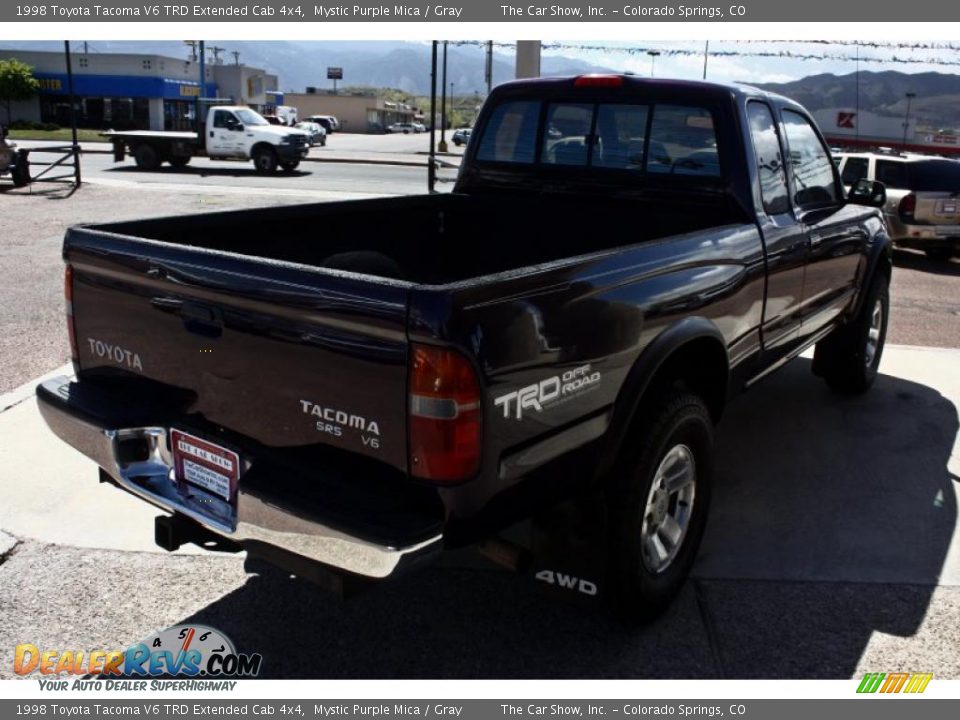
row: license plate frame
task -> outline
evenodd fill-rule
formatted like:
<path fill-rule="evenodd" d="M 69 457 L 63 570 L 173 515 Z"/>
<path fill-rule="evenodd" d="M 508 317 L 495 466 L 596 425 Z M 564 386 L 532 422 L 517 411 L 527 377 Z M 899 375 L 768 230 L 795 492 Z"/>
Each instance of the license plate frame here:
<path fill-rule="evenodd" d="M 171 428 L 170 442 L 176 480 L 181 486 L 206 493 L 219 500 L 234 507 L 241 468 L 240 457 L 238 453 L 210 440 L 176 428 Z"/>

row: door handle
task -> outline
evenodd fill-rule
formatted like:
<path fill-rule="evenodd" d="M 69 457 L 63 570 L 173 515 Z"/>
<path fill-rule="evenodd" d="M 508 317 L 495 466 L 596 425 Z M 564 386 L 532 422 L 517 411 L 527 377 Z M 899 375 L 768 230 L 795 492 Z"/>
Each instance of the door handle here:
<path fill-rule="evenodd" d="M 212 131 L 209 131 L 209 137 L 214 137 L 214 131 L 210 130 Z"/>

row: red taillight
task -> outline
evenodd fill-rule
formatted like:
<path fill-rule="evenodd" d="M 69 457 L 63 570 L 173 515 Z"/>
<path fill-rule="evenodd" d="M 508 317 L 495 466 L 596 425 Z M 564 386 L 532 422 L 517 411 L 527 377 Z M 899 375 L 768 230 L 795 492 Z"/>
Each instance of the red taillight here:
<path fill-rule="evenodd" d="M 64 293 L 66 320 L 70 347 L 71 359 L 75 372 L 78 368 L 78 350 L 74 324 L 73 309 L 73 270 L 72 266 L 68 264 L 65 269 L 64 284 Z"/>
<path fill-rule="evenodd" d="M 619 75 L 590 74 L 579 76 L 574 80 L 574 86 L 579 88 L 584 87 L 617 88 L 623 86 L 623 77 Z"/>
<path fill-rule="evenodd" d="M 912 216 L 916 209 L 916 196 L 913 194 L 908 194 L 902 198 L 898 206 L 898 213 L 902 216 Z"/>
<path fill-rule="evenodd" d="M 480 464 L 481 431 L 480 388 L 474 369 L 468 360 L 456 351 L 424 345 L 412 345 L 409 381 L 410 404 L 409 408 L 410 470 L 415 477 L 438 482 L 454 482 L 468 479 L 476 473 Z"/>

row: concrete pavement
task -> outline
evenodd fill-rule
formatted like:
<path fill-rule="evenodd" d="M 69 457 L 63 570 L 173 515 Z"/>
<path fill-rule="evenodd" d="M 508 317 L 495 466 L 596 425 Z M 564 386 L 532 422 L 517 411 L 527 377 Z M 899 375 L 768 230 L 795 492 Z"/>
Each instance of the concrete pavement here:
<path fill-rule="evenodd" d="M 798 359 L 731 404 L 718 432 L 718 457 L 713 512 L 694 576 L 663 619 L 634 632 L 588 611 L 546 598 L 518 577 L 479 564 L 448 561 L 344 603 L 278 571 L 247 575 L 239 557 L 181 551 L 170 556 L 152 547 L 152 508 L 96 481 L 96 468 L 46 431 L 27 387 L 18 394 L 25 398 L 0 415 L 0 528 L 20 541 L 0 566 L 0 677 L 9 674 L 8 649 L 27 638 L 50 647 L 124 646 L 156 628 L 184 621 L 204 622 L 227 633 L 240 647 L 265 654 L 265 675 L 284 678 L 517 677 L 847 678 L 869 671 L 934 671 L 939 678 L 960 677 L 960 558 L 957 522 L 959 453 L 957 409 L 960 403 L 959 351 L 887 346 L 876 387 L 861 399 L 838 398 L 809 373 L 809 359 Z"/>

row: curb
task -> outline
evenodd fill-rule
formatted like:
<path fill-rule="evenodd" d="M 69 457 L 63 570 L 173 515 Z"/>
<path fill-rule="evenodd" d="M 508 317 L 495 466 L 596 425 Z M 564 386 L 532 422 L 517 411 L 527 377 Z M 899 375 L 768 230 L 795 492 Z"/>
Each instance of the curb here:
<path fill-rule="evenodd" d="M 73 376 L 73 368 L 71 363 L 67 363 L 41 376 L 28 381 L 11 391 L 0 395 L 0 414 L 12 408 L 33 397 L 35 393 L 36 386 L 41 383 L 53 378 L 64 375 L 69 376 Z"/>

